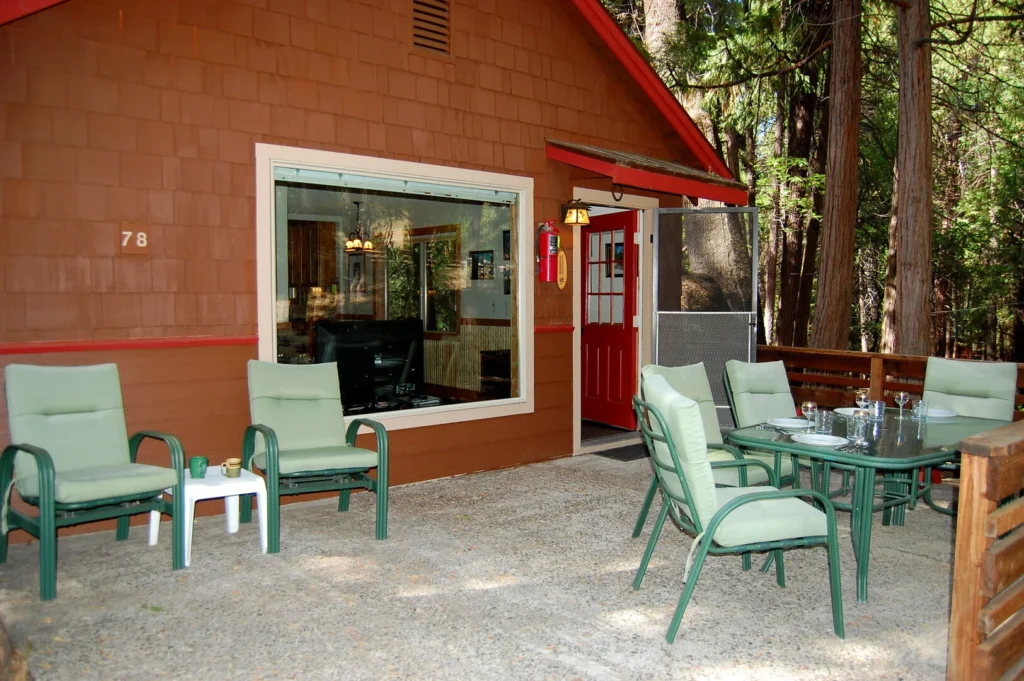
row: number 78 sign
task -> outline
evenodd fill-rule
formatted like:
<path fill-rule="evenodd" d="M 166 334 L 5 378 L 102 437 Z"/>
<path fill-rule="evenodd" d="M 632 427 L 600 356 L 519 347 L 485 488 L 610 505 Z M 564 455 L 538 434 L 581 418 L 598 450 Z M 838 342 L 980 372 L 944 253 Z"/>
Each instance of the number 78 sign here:
<path fill-rule="evenodd" d="M 148 255 L 149 251 L 149 235 L 147 229 L 147 225 L 139 223 L 121 223 L 119 234 L 119 252 L 122 254 L 129 254 Z"/>

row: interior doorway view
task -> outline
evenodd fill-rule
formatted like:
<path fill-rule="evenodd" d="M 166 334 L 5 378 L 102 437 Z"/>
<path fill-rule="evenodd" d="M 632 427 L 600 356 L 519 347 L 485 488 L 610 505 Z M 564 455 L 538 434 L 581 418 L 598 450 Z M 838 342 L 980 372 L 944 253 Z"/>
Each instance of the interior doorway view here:
<path fill-rule="evenodd" d="M 591 212 L 590 225 L 580 231 L 582 276 L 581 379 L 581 440 L 587 441 L 619 436 L 636 431 L 636 421 L 632 406 L 637 380 L 638 346 L 637 312 L 639 212 L 635 210 L 605 209 L 594 207 Z"/>

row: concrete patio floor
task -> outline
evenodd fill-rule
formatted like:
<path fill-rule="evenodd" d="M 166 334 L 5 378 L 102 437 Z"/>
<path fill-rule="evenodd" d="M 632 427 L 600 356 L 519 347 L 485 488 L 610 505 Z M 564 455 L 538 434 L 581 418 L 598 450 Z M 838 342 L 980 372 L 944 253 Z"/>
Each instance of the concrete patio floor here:
<path fill-rule="evenodd" d="M 674 645 L 662 638 L 682 587 L 683 564 L 692 539 L 672 528 L 664 532 L 641 591 L 630 587 L 654 518 L 640 540 L 628 537 L 651 472 L 647 460 L 621 462 L 589 455 L 529 466 L 393 488 L 388 541 L 373 541 L 373 496 L 354 494 L 348 514 L 339 514 L 333 501 L 287 505 L 282 512 L 282 552 L 261 556 L 255 523 L 227 536 L 222 517 L 202 518 L 196 524 L 191 568 L 170 571 L 170 526 L 164 523 L 159 546 L 147 547 L 144 528 L 134 528 L 128 542 L 116 543 L 111 531 L 60 540 L 57 601 L 38 602 L 37 544 L 12 546 L 7 564 L 0 568 L 0 606 L 15 644 L 28 651 L 32 671 L 37 680 L 86 679 L 391 679 L 500 680 L 575 679 L 942 679 L 945 673 L 952 543 L 952 520 L 924 508 L 909 513 L 905 527 L 883 527 L 875 516 L 869 603 L 857 604 L 848 514 L 839 513 L 847 639 L 832 635 L 824 549 L 793 550 L 786 553 L 787 589 L 776 588 L 773 573 L 743 572 L 738 557 L 710 557 Z"/>

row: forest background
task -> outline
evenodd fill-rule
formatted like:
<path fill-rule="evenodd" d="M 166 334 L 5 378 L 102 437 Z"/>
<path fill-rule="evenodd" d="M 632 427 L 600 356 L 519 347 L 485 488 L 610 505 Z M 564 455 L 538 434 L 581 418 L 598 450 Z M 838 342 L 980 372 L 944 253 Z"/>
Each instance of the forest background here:
<path fill-rule="evenodd" d="M 749 203 L 760 208 L 759 280 L 761 342 L 783 345 L 1024 361 L 1024 0 L 604 0 L 605 5 L 710 138 L 737 178 L 749 185 Z"/>

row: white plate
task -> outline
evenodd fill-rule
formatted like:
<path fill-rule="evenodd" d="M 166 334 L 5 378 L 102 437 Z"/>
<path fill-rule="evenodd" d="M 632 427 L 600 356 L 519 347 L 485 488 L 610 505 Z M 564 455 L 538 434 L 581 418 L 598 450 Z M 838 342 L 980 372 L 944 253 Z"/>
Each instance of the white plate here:
<path fill-rule="evenodd" d="M 843 407 L 841 408 L 835 408 L 834 412 L 843 416 L 849 417 L 853 416 L 858 407 Z"/>
<path fill-rule="evenodd" d="M 775 427 L 790 430 L 806 429 L 810 427 L 810 423 L 807 419 L 795 418 L 774 418 L 767 421 L 768 424 Z"/>
<path fill-rule="evenodd" d="M 804 434 L 798 433 L 790 436 L 793 441 L 803 444 L 814 446 L 834 447 L 847 444 L 850 441 L 846 438 L 824 434 Z"/>

